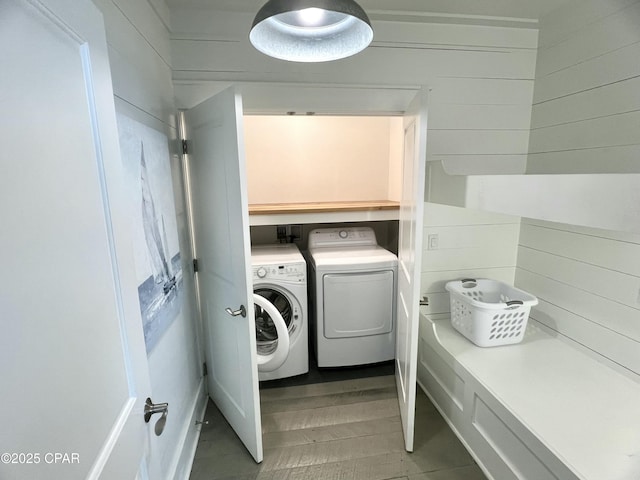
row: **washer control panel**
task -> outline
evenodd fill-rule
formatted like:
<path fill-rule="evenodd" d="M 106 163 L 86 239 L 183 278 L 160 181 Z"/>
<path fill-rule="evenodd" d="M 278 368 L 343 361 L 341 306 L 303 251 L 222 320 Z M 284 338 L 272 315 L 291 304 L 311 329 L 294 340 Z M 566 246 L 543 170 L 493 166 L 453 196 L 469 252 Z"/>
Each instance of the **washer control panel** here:
<path fill-rule="evenodd" d="M 373 246 L 377 245 L 375 233 L 371 227 L 346 227 L 344 228 L 336 228 L 316 229 L 310 232 L 308 242 L 309 248 L 333 247 L 344 246 Z"/>
<path fill-rule="evenodd" d="M 294 282 L 304 282 L 306 278 L 306 264 L 266 264 L 264 265 L 254 265 L 252 268 L 254 281 L 259 280 L 271 279 L 273 280 Z"/>

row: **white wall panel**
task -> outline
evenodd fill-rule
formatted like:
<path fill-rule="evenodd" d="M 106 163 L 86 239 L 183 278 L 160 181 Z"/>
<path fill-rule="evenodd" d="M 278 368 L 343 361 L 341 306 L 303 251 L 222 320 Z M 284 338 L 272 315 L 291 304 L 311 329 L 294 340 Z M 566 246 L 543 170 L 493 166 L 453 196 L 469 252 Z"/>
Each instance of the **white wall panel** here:
<path fill-rule="evenodd" d="M 624 146 L 640 142 L 640 111 L 624 113 L 559 125 L 531 130 L 531 145 L 530 152 L 535 153 L 555 151 L 574 150 L 597 148 L 613 146 Z M 605 157 L 601 161 L 606 162 Z"/>
<path fill-rule="evenodd" d="M 449 295 L 445 288 L 446 281 L 464 278 L 491 278 L 513 285 L 517 255 L 517 249 L 520 227 L 520 218 L 516 217 L 430 203 L 426 203 L 424 217 L 424 237 L 425 241 L 421 273 L 421 294 L 429 297 L 429 305 L 421 307 L 422 313 L 430 315 L 450 313 Z M 429 244 L 433 236 L 437 236 L 435 247 Z"/>
<path fill-rule="evenodd" d="M 640 76 L 628 80 L 606 85 L 596 89 L 591 89 L 551 101 L 539 103 L 533 106 L 531 128 L 535 130 L 539 128 L 569 123 L 601 117 L 640 110 Z"/>
<path fill-rule="evenodd" d="M 640 3 L 636 0 L 588 0 L 572 2 L 540 20 L 540 47 L 537 62 L 531 137 L 527 173 L 640 173 L 640 157 L 636 156 L 640 148 L 640 99 L 639 92 L 640 64 L 637 60 L 640 55 Z"/>
<path fill-rule="evenodd" d="M 239 83 L 248 86 L 248 91 L 261 91 L 261 95 L 245 98 L 245 107 L 248 112 L 279 113 L 289 111 L 349 114 L 402 112 L 408 104 L 409 92 L 425 85 L 430 88 L 429 142 L 431 155 L 474 155 L 462 163 L 473 162 L 474 166 L 488 163 L 489 172 L 498 164 L 503 171 L 523 172 L 523 156 L 527 153 L 537 46 L 537 29 L 465 24 L 465 19 L 448 23 L 405 22 L 382 16 L 374 20 L 375 39 L 371 46 L 359 54 L 343 60 L 318 64 L 289 63 L 270 58 L 258 52 L 248 43 L 248 31 L 253 15 L 245 13 L 201 8 L 175 8 L 171 17 L 173 73 L 179 107 L 191 107 L 222 84 Z M 331 92 L 321 87 L 343 88 L 352 92 L 347 102 L 337 105 Z"/>
<path fill-rule="evenodd" d="M 236 80 L 266 82 L 335 83 L 341 84 L 415 86 L 431 83 L 431 79 L 443 75 L 450 76 L 519 79 L 533 79 L 535 74 L 535 50 L 521 50 L 493 49 L 477 50 L 440 47 L 431 49 L 372 47 L 350 58 L 331 62 L 315 64 L 302 64 L 275 60 L 260 53 L 244 42 L 182 40 L 172 40 L 172 57 L 175 78 L 181 80 Z"/>
<path fill-rule="evenodd" d="M 442 75 L 434 79 L 430 85 L 431 89 L 429 100 L 430 105 L 442 104 L 455 105 L 517 105 L 530 108 L 534 89 L 534 83 L 533 79 L 526 80 L 518 79 L 482 78 L 464 78 L 450 77 Z"/>
<path fill-rule="evenodd" d="M 538 58 L 539 66 L 536 75 L 543 76 L 564 69 L 568 65 L 574 65 L 606 54 L 610 52 L 633 44 L 640 41 L 640 3 L 635 3 L 609 16 L 603 17 L 586 28 L 580 29 L 564 41 L 552 46 L 540 49 Z"/>
<path fill-rule="evenodd" d="M 597 174 L 602 173 L 604 161 L 606 164 L 606 169 L 614 172 L 634 174 L 638 172 L 638 160 L 640 156 L 640 145 L 631 145 L 627 146 L 603 147 L 588 149 L 581 149 L 556 152 L 536 153 L 529 153 L 526 168 L 527 173 L 534 175 L 544 174 L 550 172 L 568 174 Z"/>
<path fill-rule="evenodd" d="M 97 0 L 96 3 L 104 14 L 115 96 L 170 126 L 174 123 L 175 108 L 171 75 L 170 54 L 168 47 L 168 31 L 146 0 L 138 0 L 134 2 L 125 2 L 128 9 L 124 10 L 111 0 Z M 136 22 L 142 22 L 143 27 L 139 27 Z"/>
<path fill-rule="evenodd" d="M 445 154 L 462 155 L 475 155 L 490 154 L 499 155 L 526 154 L 529 140 L 529 130 L 429 130 L 428 144 L 427 149 L 429 155 L 441 155 Z"/>
<path fill-rule="evenodd" d="M 545 222 L 527 220 L 522 223 L 516 280 L 516 286 L 532 293 L 540 299 L 540 305 L 532 309 L 532 317 L 564 336 L 584 346 L 596 354 L 604 357 L 636 373 L 640 373 L 640 317 L 640 236 L 604 230 L 580 228 Z"/>
<path fill-rule="evenodd" d="M 551 74 L 536 79 L 534 99 L 535 104 L 607 85 L 640 75 L 640 66 L 636 60 L 640 51 L 640 44 L 634 44 L 601 56 L 573 65 L 568 65 L 563 69 Z"/>
<path fill-rule="evenodd" d="M 557 44 L 573 36 L 577 32 L 602 18 L 613 15 L 631 5 L 638 2 L 640 0 L 573 0 L 544 18 L 544 24 L 539 36 L 539 44 L 540 48 L 546 48 Z"/>
<path fill-rule="evenodd" d="M 522 223 L 520 241 L 521 246 L 549 253 L 558 257 L 563 257 L 587 264 L 597 266 L 640 277 L 640 257 L 638 253 L 640 242 L 640 235 L 636 234 L 584 228 L 531 220 Z"/>
<path fill-rule="evenodd" d="M 112 0 L 116 6 L 135 28 L 145 39 L 147 43 L 151 46 L 164 61 L 167 65 L 171 65 L 169 26 L 166 22 L 168 20 L 166 8 L 162 8 L 163 2 L 156 1 L 154 4 L 150 0 L 142 1 L 120 0 Z"/>
<path fill-rule="evenodd" d="M 445 130 L 449 129 L 468 130 L 522 130 L 528 134 L 531 118 L 531 110 L 520 105 L 474 105 L 435 103 L 430 105 L 429 112 L 431 120 L 429 128 L 433 130 Z"/>

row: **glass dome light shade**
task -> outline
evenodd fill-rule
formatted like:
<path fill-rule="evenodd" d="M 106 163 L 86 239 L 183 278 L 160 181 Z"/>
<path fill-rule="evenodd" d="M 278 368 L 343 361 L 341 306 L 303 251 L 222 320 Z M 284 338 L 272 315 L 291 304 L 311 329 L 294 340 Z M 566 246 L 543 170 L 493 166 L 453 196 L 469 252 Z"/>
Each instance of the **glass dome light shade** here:
<path fill-rule="evenodd" d="M 279 59 L 298 62 L 321 62 L 341 59 L 355 54 L 366 48 L 373 40 L 373 31 L 365 11 L 353 0 L 270 0 L 257 12 L 249 37 L 254 47 L 265 54 Z"/>

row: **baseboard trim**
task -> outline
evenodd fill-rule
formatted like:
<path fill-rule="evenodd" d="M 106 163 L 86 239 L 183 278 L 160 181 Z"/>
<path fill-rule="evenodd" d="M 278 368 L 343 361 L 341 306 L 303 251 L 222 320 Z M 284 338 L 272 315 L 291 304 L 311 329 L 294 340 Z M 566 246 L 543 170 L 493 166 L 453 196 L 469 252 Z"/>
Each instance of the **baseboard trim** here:
<path fill-rule="evenodd" d="M 180 437 L 182 440 L 179 447 L 175 450 L 181 453 L 175 457 L 174 463 L 168 471 L 172 473 L 166 477 L 176 480 L 188 480 L 190 475 L 200 435 L 201 426 L 195 422 L 202 421 L 206 409 L 208 397 L 206 393 L 204 376 L 199 384 L 190 409 L 191 413 L 188 420 L 183 427 L 182 433 Z"/>

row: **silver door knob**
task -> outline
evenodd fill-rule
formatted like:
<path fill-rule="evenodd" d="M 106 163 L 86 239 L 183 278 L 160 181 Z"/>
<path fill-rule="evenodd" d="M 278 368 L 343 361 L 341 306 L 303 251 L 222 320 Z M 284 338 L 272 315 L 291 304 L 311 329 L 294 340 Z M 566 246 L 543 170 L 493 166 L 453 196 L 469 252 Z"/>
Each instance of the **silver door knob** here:
<path fill-rule="evenodd" d="M 228 307 L 225 309 L 226 313 L 227 313 L 232 316 L 235 317 L 239 316 L 246 317 L 247 314 L 246 309 L 244 305 L 241 305 L 239 309 L 236 310 L 232 310 L 232 309 Z"/>
<path fill-rule="evenodd" d="M 160 419 L 156 422 L 154 430 L 156 435 L 160 436 L 162 433 L 166 424 L 166 420 L 168 413 L 168 403 L 162 403 L 154 404 L 150 398 L 147 397 L 144 410 L 144 418 L 146 423 L 150 423 L 149 422 L 152 416 L 157 413 L 161 413 L 162 415 Z"/>

